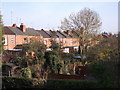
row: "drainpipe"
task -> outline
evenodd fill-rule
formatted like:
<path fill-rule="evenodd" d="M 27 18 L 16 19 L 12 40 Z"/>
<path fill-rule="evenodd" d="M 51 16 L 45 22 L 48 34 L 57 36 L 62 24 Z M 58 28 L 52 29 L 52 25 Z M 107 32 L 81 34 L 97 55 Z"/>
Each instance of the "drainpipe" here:
<path fill-rule="evenodd" d="M 15 36 L 15 47 L 16 45 L 16 34 Z"/>
<path fill-rule="evenodd" d="M 8 34 L 7 36 L 7 51 L 9 47 L 9 43 Z"/>

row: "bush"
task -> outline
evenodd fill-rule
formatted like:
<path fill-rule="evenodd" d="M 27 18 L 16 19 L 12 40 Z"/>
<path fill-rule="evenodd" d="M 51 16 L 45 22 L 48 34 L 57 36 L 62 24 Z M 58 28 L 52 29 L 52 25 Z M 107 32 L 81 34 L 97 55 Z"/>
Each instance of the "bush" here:
<path fill-rule="evenodd" d="M 102 85 L 99 83 L 91 81 L 83 80 L 68 80 L 52 79 L 48 80 L 45 84 L 44 81 L 36 79 L 22 78 L 14 77 L 0 77 L 1 78 L 2 78 L 2 89 L 15 88 L 36 88 L 50 90 L 48 89 L 54 90 L 58 90 L 71 89 L 75 90 L 76 89 L 78 90 L 82 88 L 101 88 L 106 87 L 106 86 L 103 86 L 106 85 L 106 81 L 105 84 L 103 85 L 102 83 Z M 109 85 L 107 85 L 107 89 L 108 88 L 112 87 L 110 83 Z M 115 89 L 117 87 L 116 85 Z"/>
<path fill-rule="evenodd" d="M 56 90 L 62 90 L 66 89 L 79 90 L 81 88 L 96 88 L 97 87 L 97 83 L 95 82 L 88 81 L 74 80 L 64 80 L 54 79 L 56 80 L 50 79 L 52 80 L 48 80 L 47 83 L 46 82 L 42 88 L 49 90 L 47 89 Z"/>
<path fill-rule="evenodd" d="M 21 71 L 23 77 L 26 78 L 31 78 L 32 77 L 31 70 L 28 68 L 22 68 Z"/>
<path fill-rule="evenodd" d="M 2 77 L 2 87 L 3 89 L 10 88 L 32 88 L 33 87 L 32 84 L 32 79 L 21 78 L 13 77 Z"/>
<path fill-rule="evenodd" d="M 111 75 L 116 72 L 111 72 L 113 71 L 112 68 L 113 68 L 112 65 L 110 67 L 110 63 L 106 61 L 98 61 L 93 63 L 92 62 L 89 66 L 88 64 L 88 68 L 89 72 L 88 75 L 95 77 L 95 78 L 98 82 L 100 87 L 108 88 L 112 88 L 117 87 L 116 83 L 114 81 L 114 77 Z"/>
<path fill-rule="evenodd" d="M 34 78 L 30 79 L 31 78 L 25 78 L 13 77 L 0 77 L 1 78 L 2 78 L 2 89 L 13 88 L 41 88 L 44 83 L 44 81 L 39 79 Z"/>

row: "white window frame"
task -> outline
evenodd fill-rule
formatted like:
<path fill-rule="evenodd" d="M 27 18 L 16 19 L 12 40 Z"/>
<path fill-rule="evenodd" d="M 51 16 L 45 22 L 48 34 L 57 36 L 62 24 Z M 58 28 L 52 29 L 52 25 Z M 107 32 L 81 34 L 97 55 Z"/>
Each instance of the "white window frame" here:
<path fill-rule="evenodd" d="M 44 44 L 47 45 L 47 40 L 44 40 Z"/>
<path fill-rule="evenodd" d="M 8 45 L 8 37 L 5 37 L 4 42 L 5 42 L 4 45 Z"/>
<path fill-rule="evenodd" d="M 66 42 L 68 41 L 64 40 L 64 44 L 68 43 Z"/>
<path fill-rule="evenodd" d="M 14 37 L 11 37 L 11 42 L 14 43 Z"/>
<path fill-rule="evenodd" d="M 59 43 L 59 40 L 56 40 L 56 43 Z"/>
<path fill-rule="evenodd" d="M 72 45 L 73 41 L 74 40 L 70 40 L 70 45 Z"/>

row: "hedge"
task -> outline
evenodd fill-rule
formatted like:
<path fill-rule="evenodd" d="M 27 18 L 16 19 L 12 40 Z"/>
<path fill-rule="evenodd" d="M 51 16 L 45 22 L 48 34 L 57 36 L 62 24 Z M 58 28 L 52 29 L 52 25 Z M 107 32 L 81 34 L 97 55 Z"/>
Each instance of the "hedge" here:
<path fill-rule="evenodd" d="M 41 81 L 33 79 L 24 78 L 12 77 L 2 77 L 2 87 L 3 89 L 12 88 L 36 88 L 50 90 L 62 90 L 66 89 L 79 90 L 81 88 L 105 88 L 99 84 L 101 83 L 99 83 L 91 81 L 83 80 L 70 80 L 64 79 L 66 80 L 58 79 L 53 79 L 47 80 L 47 82 L 43 84 L 42 82 L 41 84 Z"/>
<path fill-rule="evenodd" d="M 2 78 L 2 87 L 3 89 L 10 88 L 37 88 L 35 87 L 39 85 L 39 88 L 42 84 L 43 86 L 44 81 L 43 80 L 39 80 L 35 78 L 29 79 L 31 78 L 27 78 L 13 77 L 9 77 L 5 76 L 7 77 L 1 77 L 0 78 Z"/>
<path fill-rule="evenodd" d="M 43 84 L 33 85 L 33 80 L 35 84 L 35 80 L 26 78 L 11 77 L 2 77 L 2 87 L 3 89 L 10 88 L 39 88 L 43 89 L 41 88 L 46 89 L 58 89 L 56 90 L 61 89 L 66 89 L 64 88 L 68 89 L 67 88 L 73 89 L 84 88 L 93 88 L 97 85 L 95 84 L 97 83 L 88 81 L 74 80 L 61 80 L 57 79 L 53 80 L 54 79 L 48 80 L 47 81 L 47 82 Z"/>
<path fill-rule="evenodd" d="M 59 79 L 50 79 L 52 80 L 48 80 L 47 83 L 46 82 L 42 88 L 49 90 L 47 89 L 56 90 L 62 90 L 66 89 L 79 90 L 81 88 L 97 88 L 97 83 L 92 81 L 91 83 L 91 81 L 81 80 L 71 80 L 63 79 L 65 80 Z"/>
<path fill-rule="evenodd" d="M 32 79 L 19 78 L 15 77 L 2 77 L 2 87 L 3 89 L 10 88 L 32 88 L 33 87 L 32 84 Z"/>

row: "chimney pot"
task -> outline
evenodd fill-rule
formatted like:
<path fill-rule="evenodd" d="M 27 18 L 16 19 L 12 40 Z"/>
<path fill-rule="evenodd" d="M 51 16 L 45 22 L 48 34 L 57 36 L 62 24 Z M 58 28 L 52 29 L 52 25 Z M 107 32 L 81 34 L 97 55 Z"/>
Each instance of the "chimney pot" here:
<path fill-rule="evenodd" d="M 15 25 L 14 23 L 12 27 L 16 27 L 16 23 Z"/>
<path fill-rule="evenodd" d="M 66 31 L 67 35 L 70 35 L 70 33 L 71 35 L 70 30 L 68 30 Z"/>

